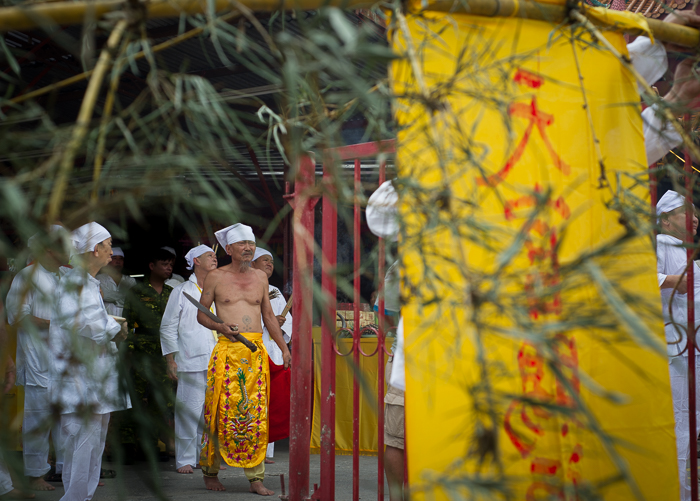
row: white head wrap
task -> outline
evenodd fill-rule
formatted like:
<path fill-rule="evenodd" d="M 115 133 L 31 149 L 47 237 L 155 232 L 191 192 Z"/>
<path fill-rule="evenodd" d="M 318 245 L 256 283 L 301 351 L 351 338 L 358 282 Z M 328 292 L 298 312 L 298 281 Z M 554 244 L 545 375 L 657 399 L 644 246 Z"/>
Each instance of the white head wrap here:
<path fill-rule="evenodd" d="M 242 241 L 250 241 L 255 242 L 256 240 L 251 227 L 240 223 L 237 223 L 216 232 L 215 235 L 218 241 L 224 249 L 227 245 Z"/>
<path fill-rule="evenodd" d="M 27 244 L 30 249 L 34 249 L 37 244 L 41 238 L 42 232 L 38 232 L 29 238 Z M 58 231 L 66 231 L 61 225 L 57 225 L 53 224 L 55 225 L 51 225 L 47 233 L 48 234 L 52 234 Z"/>
<path fill-rule="evenodd" d="M 656 206 L 656 210 L 657 216 L 660 216 L 661 214 L 670 212 L 675 209 L 681 207 L 685 204 L 685 198 L 673 190 L 668 190 L 658 201 Z M 660 219 L 658 219 L 656 223 L 660 223 Z"/>
<path fill-rule="evenodd" d="M 160 248 L 162 249 L 160 250 L 165 250 L 169 252 L 175 256 L 176 256 L 176 252 L 175 251 L 172 247 L 164 246 Z"/>
<path fill-rule="evenodd" d="M 111 234 L 101 225 L 95 222 L 91 222 L 80 227 L 73 232 L 71 238 L 78 254 L 82 254 L 94 251 L 96 245 L 106 240 L 111 237 Z"/>
<path fill-rule="evenodd" d="M 187 269 L 192 270 L 194 266 L 194 259 L 199 257 L 205 253 L 210 252 L 214 252 L 213 249 L 208 246 L 204 245 L 200 245 L 195 247 L 188 252 L 185 256 L 187 263 Z"/>
<path fill-rule="evenodd" d="M 270 252 L 260 247 L 256 247 L 255 253 L 252 261 L 256 261 L 259 258 L 265 255 L 270 256 L 274 261 L 274 258 Z"/>
<path fill-rule="evenodd" d="M 113 253 L 112 257 L 117 256 L 119 256 L 124 257 L 124 253 L 122 249 L 119 247 L 113 247 L 112 249 Z"/>
<path fill-rule="evenodd" d="M 366 218 L 369 229 L 375 235 L 381 238 L 390 239 L 394 241 L 398 240 L 399 227 L 397 214 L 398 196 L 393 186 L 391 181 L 386 181 L 371 195 L 368 201 L 366 212 Z"/>

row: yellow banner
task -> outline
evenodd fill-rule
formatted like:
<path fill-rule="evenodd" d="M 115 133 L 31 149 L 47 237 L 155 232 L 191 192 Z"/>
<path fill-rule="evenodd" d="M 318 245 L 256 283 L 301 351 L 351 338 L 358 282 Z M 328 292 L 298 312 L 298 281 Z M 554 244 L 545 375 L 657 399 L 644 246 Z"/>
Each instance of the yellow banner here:
<path fill-rule="evenodd" d="M 393 35 L 394 49 L 408 56 L 392 67 L 393 88 L 402 99 L 395 110 L 401 126 L 397 159 L 405 231 L 401 235 L 404 282 L 407 369 L 406 418 L 410 482 L 415 499 L 457 499 L 455 492 L 470 499 L 583 499 L 594 494 L 608 500 L 674 500 L 679 498 L 671 396 L 649 219 L 649 211 L 642 126 L 635 83 L 616 58 L 595 45 L 587 33 L 567 27 L 556 30 L 547 23 L 514 19 L 494 19 L 427 13 L 407 19 Z M 605 35 L 620 52 L 627 53 L 622 35 Z"/>

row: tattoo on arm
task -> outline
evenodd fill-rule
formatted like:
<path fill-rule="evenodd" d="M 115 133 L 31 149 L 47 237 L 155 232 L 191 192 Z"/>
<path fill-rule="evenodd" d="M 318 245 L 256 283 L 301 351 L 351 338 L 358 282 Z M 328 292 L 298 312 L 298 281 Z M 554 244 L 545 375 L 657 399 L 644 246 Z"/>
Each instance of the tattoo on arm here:
<path fill-rule="evenodd" d="M 246 332 L 251 332 L 252 326 L 252 320 L 250 316 L 246 315 L 242 317 L 242 319 Z"/>

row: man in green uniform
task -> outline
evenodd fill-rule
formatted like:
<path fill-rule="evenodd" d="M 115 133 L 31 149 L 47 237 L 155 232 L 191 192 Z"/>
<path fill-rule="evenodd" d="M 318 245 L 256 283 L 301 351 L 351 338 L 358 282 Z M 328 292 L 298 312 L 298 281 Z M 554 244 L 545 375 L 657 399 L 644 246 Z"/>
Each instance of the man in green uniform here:
<path fill-rule="evenodd" d="M 134 439 L 138 438 L 141 443 L 155 443 L 159 437 L 167 447 L 172 441 L 172 432 L 170 424 L 173 412 L 173 385 L 166 375 L 166 365 L 162 354 L 160 342 L 160 324 L 169 298 L 173 288 L 165 283 L 172 273 L 174 258 L 167 250 L 159 249 L 153 252 L 149 264 L 149 274 L 143 281 L 136 284 L 129 292 L 125 301 L 124 314 L 131 332 L 129 339 L 129 352 L 124 362 L 131 369 L 130 388 L 133 405 L 128 427 Z M 122 438 L 131 441 L 129 435 Z"/>

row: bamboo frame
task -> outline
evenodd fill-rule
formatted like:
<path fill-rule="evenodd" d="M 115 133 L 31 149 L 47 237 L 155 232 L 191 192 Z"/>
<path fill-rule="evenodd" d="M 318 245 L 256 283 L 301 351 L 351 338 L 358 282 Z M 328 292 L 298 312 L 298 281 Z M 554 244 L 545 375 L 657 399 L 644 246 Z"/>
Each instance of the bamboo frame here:
<path fill-rule="evenodd" d="M 90 1 L 80 0 L 73 2 L 61 1 L 0 8 L 0 31 L 32 29 L 50 23 L 62 25 L 82 23 L 87 14 L 98 19 L 111 12 L 125 10 L 124 0 L 98 0 Z M 143 2 L 146 18 L 178 17 L 182 14 L 199 14 L 207 12 L 210 3 L 213 10 L 220 12 L 244 6 L 252 11 L 265 12 L 296 9 L 308 10 L 330 5 L 342 8 L 354 9 L 373 6 L 372 0 L 242 0 L 238 3 L 227 0 L 214 0 L 210 2 L 190 0 L 161 0 L 150 3 Z M 540 3 L 529 0 L 437 0 L 423 3 L 423 11 L 449 12 L 489 17 L 510 17 L 546 21 L 557 24 L 565 21 L 569 16 L 569 7 L 565 5 L 556 5 Z M 654 19 L 646 19 L 656 39 L 686 47 L 697 47 L 700 43 L 700 30 L 664 22 Z M 639 30 L 626 29 L 615 22 L 620 13 L 610 10 L 607 15 L 609 24 L 591 18 L 593 25 L 639 35 Z"/>

